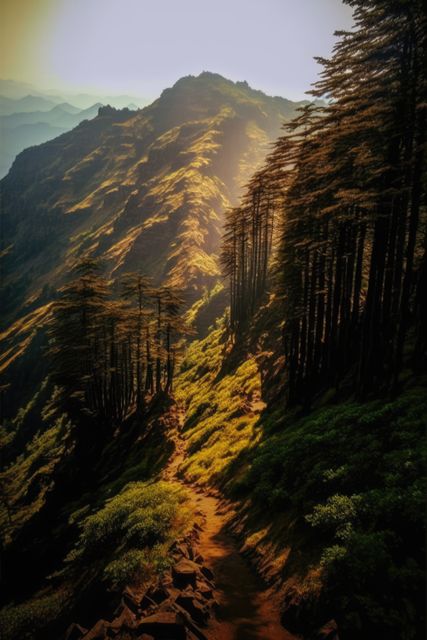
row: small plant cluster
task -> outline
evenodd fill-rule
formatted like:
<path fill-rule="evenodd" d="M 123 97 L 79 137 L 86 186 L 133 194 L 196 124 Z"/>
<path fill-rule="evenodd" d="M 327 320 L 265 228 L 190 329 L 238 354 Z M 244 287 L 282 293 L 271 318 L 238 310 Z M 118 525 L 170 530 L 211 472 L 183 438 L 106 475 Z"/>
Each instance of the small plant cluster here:
<path fill-rule="evenodd" d="M 146 483 L 142 482 L 131 482 L 121 492 L 106 502 L 104 506 L 84 519 L 81 525 L 81 533 L 77 545 L 68 555 L 66 560 L 71 569 L 78 569 L 87 564 L 96 563 L 99 557 L 99 549 L 102 548 L 102 574 L 110 587 L 119 587 L 136 580 L 147 579 L 152 574 L 165 568 L 168 562 L 168 550 L 173 541 L 183 533 L 189 520 L 189 510 L 186 493 L 181 487 L 169 482 Z"/>

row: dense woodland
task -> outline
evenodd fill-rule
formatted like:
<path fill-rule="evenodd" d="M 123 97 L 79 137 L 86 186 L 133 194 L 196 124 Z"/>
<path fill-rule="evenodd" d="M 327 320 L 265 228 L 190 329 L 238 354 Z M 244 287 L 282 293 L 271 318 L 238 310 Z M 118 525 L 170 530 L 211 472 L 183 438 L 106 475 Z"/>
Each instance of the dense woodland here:
<path fill-rule="evenodd" d="M 267 289 L 267 281 L 275 280 L 282 299 L 288 404 L 308 403 L 316 391 L 331 385 L 339 386 L 347 373 L 352 372 L 352 384 L 361 398 L 373 389 L 397 391 L 404 362 L 405 341 L 412 332 L 410 366 L 418 371 L 426 367 L 427 347 L 427 261 L 425 191 L 425 160 L 427 36 L 426 9 L 422 2 L 349 1 L 355 10 L 356 30 L 340 34 L 331 60 L 320 60 L 324 71 L 312 94 L 327 101 L 325 106 L 309 105 L 286 127 L 264 167 L 249 184 L 242 206 L 229 212 L 222 258 L 230 281 L 231 305 L 231 329 L 237 334 L 248 322 Z M 272 251 L 273 218 L 279 219 L 279 248 L 273 255 Z"/>
<path fill-rule="evenodd" d="M 147 401 L 156 394 L 172 391 L 177 354 L 183 334 L 183 323 L 178 313 L 183 301 L 173 289 L 166 287 L 155 288 L 148 278 L 138 273 L 126 273 L 114 289 L 102 275 L 100 264 L 94 260 L 84 259 L 75 267 L 75 278 L 65 285 L 54 307 L 54 316 L 51 324 L 49 353 L 52 363 L 52 376 L 60 391 L 63 407 L 79 423 L 84 413 L 89 414 L 108 431 L 120 426 L 131 413 L 141 414 Z"/>

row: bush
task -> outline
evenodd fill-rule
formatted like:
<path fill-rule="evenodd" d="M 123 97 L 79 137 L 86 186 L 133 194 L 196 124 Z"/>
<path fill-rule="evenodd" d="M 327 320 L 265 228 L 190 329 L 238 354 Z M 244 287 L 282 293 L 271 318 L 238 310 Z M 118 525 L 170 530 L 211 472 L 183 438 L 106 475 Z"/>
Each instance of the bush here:
<path fill-rule="evenodd" d="M 415 638 L 422 622 L 423 608 L 424 525 L 425 495 L 427 398 L 424 389 L 411 389 L 393 402 L 348 403 L 321 408 L 303 418 L 286 420 L 281 432 L 272 433 L 254 450 L 252 463 L 241 484 L 259 507 L 269 504 L 273 509 L 295 513 L 306 547 L 318 550 L 319 565 L 322 571 L 324 588 L 345 632 L 370 629 L 395 640 Z"/>
<path fill-rule="evenodd" d="M 107 501 L 104 507 L 83 520 L 78 545 L 66 558 L 72 568 L 96 560 L 102 546 L 103 574 L 110 586 L 119 586 L 136 579 L 138 574 L 162 570 L 166 566 L 168 550 L 173 541 L 183 533 L 189 520 L 188 498 L 185 492 L 180 486 L 165 482 L 152 483 L 134 482 L 127 485 L 119 494 Z"/>
<path fill-rule="evenodd" d="M 34 633 L 48 623 L 54 621 L 67 603 L 69 595 L 66 591 L 57 591 L 53 593 L 37 596 L 22 604 L 5 606 L 0 612 L 0 627 L 2 640 L 12 640 L 16 638 L 32 638 Z"/>

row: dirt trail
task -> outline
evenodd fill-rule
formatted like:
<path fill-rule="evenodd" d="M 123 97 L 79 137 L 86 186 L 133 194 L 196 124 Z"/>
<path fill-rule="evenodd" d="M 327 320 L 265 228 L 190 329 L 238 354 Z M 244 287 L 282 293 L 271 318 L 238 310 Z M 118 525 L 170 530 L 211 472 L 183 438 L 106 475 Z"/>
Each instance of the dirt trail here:
<path fill-rule="evenodd" d="M 204 632 L 210 640 L 293 640 L 297 637 L 284 630 L 279 621 L 279 605 L 271 591 L 256 574 L 254 570 L 239 551 L 236 541 L 227 530 L 227 516 L 217 497 L 208 494 L 200 488 L 185 482 L 178 474 L 179 468 L 186 456 L 185 440 L 178 433 L 176 437 L 176 451 L 163 475 L 164 479 L 176 481 L 185 486 L 197 508 L 206 518 L 206 522 L 200 534 L 200 538 L 197 546 L 207 565 L 213 570 L 216 589 L 216 596 L 219 602 L 217 617 Z M 184 420 L 184 414 L 180 413 L 181 426 Z"/>

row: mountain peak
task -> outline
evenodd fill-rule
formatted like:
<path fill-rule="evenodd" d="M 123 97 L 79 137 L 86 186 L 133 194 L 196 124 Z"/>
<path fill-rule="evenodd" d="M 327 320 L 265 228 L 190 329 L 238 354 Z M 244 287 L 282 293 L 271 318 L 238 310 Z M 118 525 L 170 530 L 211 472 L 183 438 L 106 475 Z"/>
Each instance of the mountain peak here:
<path fill-rule="evenodd" d="M 159 99 L 178 93 L 197 93 L 197 100 L 204 91 L 211 101 L 212 99 L 212 92 L 219 92 L 225 97 L 234 101 L 248 100 L 253 104 L 263 105 L 263 109 L 267 104 L 271 106 L 272 101 L 283 110 L 294 110 L 296 105 L 298 106 L 309 101 L 303 101 L 295 102 L 280 96 L 270 96 L 261 90 L 252 88 L 249 83 L 245 80 L 234 81 L 225 77 L 220 74 L 209 71 L 203 71 L 198 75 L 192 75 L 184 76 L 175 82 L 173 86 L 163 91 Z"/>

